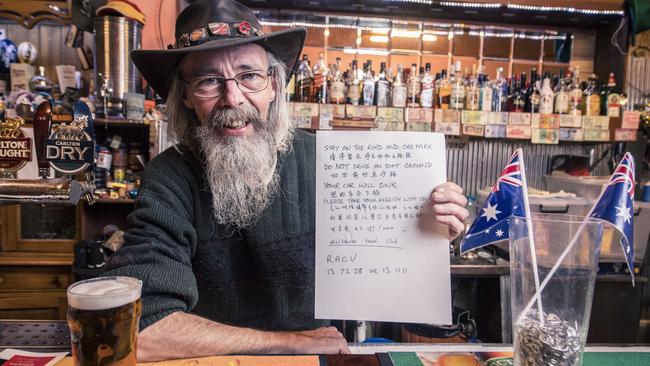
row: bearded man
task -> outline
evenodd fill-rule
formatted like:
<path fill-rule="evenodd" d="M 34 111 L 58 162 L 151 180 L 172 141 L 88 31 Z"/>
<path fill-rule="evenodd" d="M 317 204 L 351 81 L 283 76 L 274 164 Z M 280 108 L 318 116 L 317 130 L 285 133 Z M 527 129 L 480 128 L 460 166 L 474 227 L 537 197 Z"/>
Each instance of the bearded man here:
<path fill-rule="evenodd" d="M 176 22 L 176 44 L 165 51 L 133 51 L 132 57 L 137 67 L 160 96 L 166 97 L 170 130 L 178 143 L 152 160 L 145 169 L 134 212 L 128 217 L 132 227 L 125 237 L 126 244 L 109 259 L 107 274 L 137 277 L 143 281 L 141 330 L 138 340 L 138 358 L 140 362 L 173 358 L 240 353 L 348 353 L 346 341 L 339 332 L 325 321 L 314 319 L 315 137 L 290 126 L 286 108 L 285 84 L 295 66 L 307 32 L 300 27 L 265 35 L 251 10 L 231 0 L 199 0 L 183 10 Z M 463 229 L 462 221 L 468 216 L 461 188 L 451 182 L 435 188 L 432 198 L 437 221 L 448 225 L 451 239 Z"/>

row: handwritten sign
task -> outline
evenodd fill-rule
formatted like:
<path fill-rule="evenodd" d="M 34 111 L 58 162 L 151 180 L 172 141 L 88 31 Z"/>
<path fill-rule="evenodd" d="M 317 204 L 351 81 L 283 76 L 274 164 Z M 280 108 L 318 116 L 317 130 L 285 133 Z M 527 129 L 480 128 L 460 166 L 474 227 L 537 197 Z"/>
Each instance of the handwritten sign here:
<path fill-rule="evenodd" d="M 315 316 L 322 319 L 344 319 L 451 324 L 451 300 L 448 241 L 445 235 L 447 228 L 434 221 L 430 197 L 432 188 L 446 181 L 445 139 L 443 134 L 415 132 L 338 132 L 319 131 L 317 135 L 316 246 L 316 297 Z"/>

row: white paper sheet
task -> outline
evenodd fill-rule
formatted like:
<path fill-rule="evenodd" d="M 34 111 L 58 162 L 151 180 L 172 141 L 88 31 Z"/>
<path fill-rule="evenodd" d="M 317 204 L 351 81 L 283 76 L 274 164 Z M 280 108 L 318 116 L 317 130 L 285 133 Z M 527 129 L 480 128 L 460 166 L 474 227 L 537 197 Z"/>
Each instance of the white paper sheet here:
<path fill-rule="evenodd" d="M 445 234 L 447 228 L 434 222 L 431 206 L 430 194 L 434 187 L 446 181 L 446 160 L 444 135 L 430 132 L 367 132 L 319 131 L 317 135 L 316 212 L 316 273 L 315 316 L 321 319 L 344 319 L 445 324 L 451 324 L 451 298 L 449 260 L 449 244 Z"/>

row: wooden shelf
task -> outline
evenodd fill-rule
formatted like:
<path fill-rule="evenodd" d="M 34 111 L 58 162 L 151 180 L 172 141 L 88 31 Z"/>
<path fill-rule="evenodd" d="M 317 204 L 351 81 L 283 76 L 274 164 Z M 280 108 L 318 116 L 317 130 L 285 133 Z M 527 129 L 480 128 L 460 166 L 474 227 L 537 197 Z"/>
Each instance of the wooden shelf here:
<path fill-rule="evenodd" d="M 143 119 L 132 119 L 110 118 L 94 118 L 95 128 L 102 127 L 125 127 L 144 128 L 150 125 Z M 25 127 L 32 127 L 33 119 L 25 119 Z"/>
<path fill-rule="evenodd" d="M 509 58 L 507 57 L 500 57 L 488 56 L 484 56 L 483 59 L 485 61 L 492 61 L 505 62 L 509 62 Z"/>
<path fill-rule="evenodd" d="M 0 266 L 26 266 L 30 265 L 43 266 L 70 266 L 73 262 L 73 254 L 64 254 L 24 252 L 4 252 L 0 254 Z"/>
<path fill-rule="evenodd" d="M 116 199 L 106 198 L 95 198 L 95 202 L 97 203 L 106 204 L 134 204 L 135 200 L 128 198 L 120 198 Z"/>

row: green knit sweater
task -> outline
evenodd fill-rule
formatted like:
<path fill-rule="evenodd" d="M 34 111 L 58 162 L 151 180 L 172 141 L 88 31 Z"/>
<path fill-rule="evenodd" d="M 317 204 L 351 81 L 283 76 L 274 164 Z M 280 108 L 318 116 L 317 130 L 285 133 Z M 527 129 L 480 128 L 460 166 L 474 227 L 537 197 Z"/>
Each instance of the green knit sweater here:
<path fill-rule="evenodd" d="M 211 196 L 201 163 L 191 150 L 168 149 L 150 162 L 145 169 L 134 212 L 128 218 L 131 227 L 125 237 L 127 243 L 108 260 L 107 275 L 127 275 L 143 280 L 143 311 L 140 325 L 141 330 L 175 311 L 189 312 L 226 324 L 271 330 L 298 330 L 315 328 L 325 323 L 314 319 L 315 137 L 303 131 L 296 131 L 292 150 L 279 156 L 277 168 L 280 175 L 280 189 L 254 225 L 244 230 L 233 230 L 218 224 L 212 220 Z"/>

